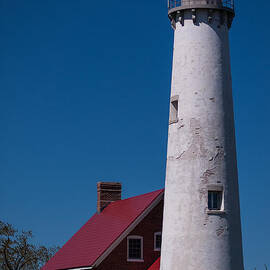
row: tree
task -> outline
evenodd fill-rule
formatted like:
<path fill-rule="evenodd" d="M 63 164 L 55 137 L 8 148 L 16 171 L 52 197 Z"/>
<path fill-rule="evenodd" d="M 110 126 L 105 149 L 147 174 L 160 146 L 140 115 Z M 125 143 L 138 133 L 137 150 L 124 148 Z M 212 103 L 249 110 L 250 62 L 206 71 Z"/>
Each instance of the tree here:
<path fill-rule="evenodd" d="M 51 258 L 59 248 L 57 247 L 48 248 L 44 246 L 39 246 L 35 245 L 30 241 L 33 239 L 33 235 L 31 231 L 20 231 L 16 229 L 10 224 L 0 221 L 0 270 L 37 270 Z"/>

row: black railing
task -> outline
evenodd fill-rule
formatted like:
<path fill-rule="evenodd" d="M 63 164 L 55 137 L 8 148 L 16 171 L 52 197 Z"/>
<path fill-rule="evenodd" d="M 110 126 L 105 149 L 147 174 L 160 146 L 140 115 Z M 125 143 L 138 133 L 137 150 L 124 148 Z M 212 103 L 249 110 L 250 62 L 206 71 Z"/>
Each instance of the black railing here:
<path fill-rule="evenodd" d="M 176 8 L 182 6 L 182 2 L 183 2 L 183 6 L 192 6 L 195 4 L 203 5 L 207 5 L 207 4 L 211 5 L 212 0 L 206 1 L 208 0 L 168 0 L 168 9 L 171 9 Z M 234 0 L 222 0 L 222 6 L 226 8 L 228 8 L 234 10 Z"/>

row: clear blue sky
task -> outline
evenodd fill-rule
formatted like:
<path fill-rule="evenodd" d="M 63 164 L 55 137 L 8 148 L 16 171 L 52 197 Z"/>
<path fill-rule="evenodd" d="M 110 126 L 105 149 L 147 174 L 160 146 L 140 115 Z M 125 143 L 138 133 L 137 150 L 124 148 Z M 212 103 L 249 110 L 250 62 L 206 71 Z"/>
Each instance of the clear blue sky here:
<path fill-rule="evenodd" d="M 0 218 L 20 228 L 32 229 L 38 242 L 49 245 L 63 245 L 96 210 L 96 182 L 102 180 L 123 182 L 123 196 L 127 197 L 162 188 L 164 184 L 170 83 L 173 36 L 166 14 L 166 0 L 114 0 L 93 1 L 85 0 L 48 0 L 44 1 L 30 0 L 0 0 L 0 128 Z M 269 169 L 270 165 L 269 120 L 270 75 L 269 56 L 270 41 L 269 18 L 270 1 L 264 0 L 258 2 L 235 0 L 237 13 L 231 32 L 231 49 L 240 186 L 245 262 L 247 270 L 256 266 L 261 270 L 264 263 L 270 264 L 270 184 Z"/>

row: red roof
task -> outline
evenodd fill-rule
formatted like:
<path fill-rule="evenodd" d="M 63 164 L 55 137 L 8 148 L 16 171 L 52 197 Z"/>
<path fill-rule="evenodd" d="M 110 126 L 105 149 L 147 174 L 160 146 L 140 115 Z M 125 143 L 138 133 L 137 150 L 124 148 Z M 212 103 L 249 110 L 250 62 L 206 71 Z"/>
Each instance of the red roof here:
<path fill-rule="evenodd" d="M 157 198 L 164 191 L 163 189 L 124 200 L 114 202 L 108 205 L 100 214 L 96 214 L 69 240 L 41 270 L 51 270 L 66 269 L 91 266 L 129 227 Z"/>
<path fill-rule="evenodd" d="M 147 269 L 150 270 L 159 270 L 160 268 L 160 258 L 158 258 L 153 265 L 149 268 Z"/>

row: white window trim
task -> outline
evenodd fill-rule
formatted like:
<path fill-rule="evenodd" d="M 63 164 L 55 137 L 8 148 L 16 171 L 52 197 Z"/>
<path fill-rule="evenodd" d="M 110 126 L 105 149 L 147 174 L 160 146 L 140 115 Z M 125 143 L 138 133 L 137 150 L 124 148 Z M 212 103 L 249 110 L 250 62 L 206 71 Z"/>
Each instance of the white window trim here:
<path fill-rule="evenodd" d="M 156 247 L 156 236 L 159 235 L 161 236 L 161 232 L 155 232 L 154 235 L 154 251 L 160 251 L 161 249 Z"/>
<path fill-rule="evenodd" d="M 169 121 L 169 125 L 173 124 L 178 122 L 179 119 L 178 118 L 179 102 L 179 96 L 177 95 L 172 97 L 171 96 L 170 102 L 170 106 Z M 177 108 L 175 108 L 174 103 L 177 103 Z"/>
<path fill-rule="evenodd" d="M 208 185 L 208 191 L 218 191 L 222 192 L 222 196 L 221 198 L 222 200 L 221 205 L 221 209 L 219 210 L 212 210 L 208 209 L 208 206 L 207 209 L 207 214 L 212 214 L 216 215 L 220 214 L 224 214 L 226 213 L 225 211 L 224 202 L 225 198 L 224 189 L 223 185 Z"/>
<path fill-rule="evenodd" d="M 144 262 L 143 255 L 143 238 L 144 237 L 135 235 L 131 235 L 127 237 L 127 261 L 130 262 Z M 129 239 L 140 239 L 141 241 L 141 258 L 139 259 L 130 259 L 129 256 Z"/>

